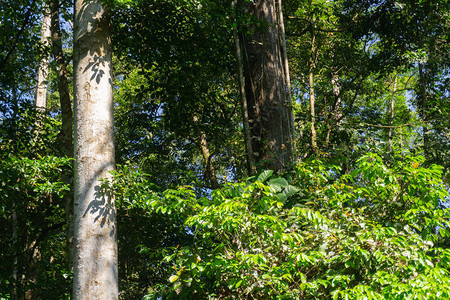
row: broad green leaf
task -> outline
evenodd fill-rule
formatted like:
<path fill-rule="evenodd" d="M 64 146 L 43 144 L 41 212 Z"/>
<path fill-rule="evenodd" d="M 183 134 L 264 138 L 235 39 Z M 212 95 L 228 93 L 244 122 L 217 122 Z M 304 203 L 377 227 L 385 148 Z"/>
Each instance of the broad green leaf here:
<path fill-rule="evenodd" d="M 279 177 L 277 178 L 271 179 L 268 183 L 268 185 L 274 188 L 277 192 L 280 191 L 281 191 L 281 189 L 286 187 L 288 186 L 288 182 L 283 178 Z"/>
<path fill-rule="evenodd" d="M 290 185 L 289 185 L 285 188 L 284 192 L 287 198 L 288 197 L 289 197 L 295 194 L 300 191 L 297 187 Z"/>
<path fill-rule="evenodd" d="M 267 179 L 271 177 L 274 171 L 272 170 L 266 170 L 264 171 L 258 176 L 257 181 L 261 182 L 265 182 Z"/>
<path fill-rule="evenodd" d="M 282 193 L 277 193 L 276 195 L 279 200 L 283 203 L 285 203 L 287 199 L 288 198 L 284 192 L 280 192 Z"/>

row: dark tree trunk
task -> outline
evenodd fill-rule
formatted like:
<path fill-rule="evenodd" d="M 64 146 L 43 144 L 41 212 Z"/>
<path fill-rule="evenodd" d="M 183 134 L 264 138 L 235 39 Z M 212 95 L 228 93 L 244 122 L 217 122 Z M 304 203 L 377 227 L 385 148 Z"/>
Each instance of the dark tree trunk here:
<path fill-rule="evenodd" d="M 213 163 L 213 159 L 211 154 L 209 148 L 205 132 L 200 128 L 198 117 L 194 114 L 193 119 L 196 129 L 198 136 L 199 134 L 200 145 L 202 153 L 203 158 L 205 162 L 205 178 L 209 185 L 210 189 L 215 189 L 219 188 L 219 185 L 215 171 Z"/>
<path fill-rule="evenodd" d="M 340 95 L 340 88 L 338 84 L 339 76 L 336 74 L 331 74 L 331 81 L 332 89 L 334 97 L 333 103 L 330 108 L 330 110 L 327 116 L 326 122 L 327 130 L 325 142 L 325 147 L 327 150 L 329 149 L 331 133 L 335 128 L 336 130 L 336 125 L 342 124 L 342 117 L 343 115 L 341 105 L 342 107 L 342 103 Z"/>
<path fill-rule="evenodd" d="M 61 113 L 62 123 L 61 130 L 58 135 L 58 141 L 61 153 L 66 156 L 73 157 L 73 113 L 71 104 L 66 65 L 67 64 L 63 54 L 60 27 L 59 13 L 60 9 L 60 4 L 59 0 L 53 0 L 50 2 L 51 16 L 51 28 L 52 50 L 53 56 L 57 66 L 58 84 L 58 89 L 60 100 Z M 68 239 L 67 237 L 68 261 L 68 265 L 71 270 L 72 266 L 72 262 L 73 222 L 73 194 L 71 192 L 65 196 L 66 208 L 67 231 Z M 73 179 L 72 177 L 68 177 L 63 179 L 65 183 L 72 184 Z"/>
<path fill-rule="evenodd" d="M 391 127 L 389 127 L 388 132 L 388 139 L 387 143 L 388 147 L 388 153 L 392 155 L 393 147 L 392 149 L 393 130 L 392 125 L 393 127 L 394 122 L 395 110 L 395 100 L 397 89 L 397 75 L 393 75 L 395 76 L 393 80 L 392 87 L 392 94 L 389 103 L 388 108 L 389 120 L 389 124 Z"/>
<path fill-rule="evenodd" d="M 235 42 L 236 53 L 237 69 L 240 96 L 241 108 L 243 127 L 243 136 L 245 145 L 247 162 L 247 173 L 250 177 L 254 172 L 255 164 L 253 156 L 253 151 L 251 141 L 250 129 L 249 125 L 248 106 L 245 91 L 245 83 L 243 67 L 241 45 L 236 28 L 233 33 Z"/>
<path fill-rule="evenodd" d="M 313 69 L 310 69 L 309 76 L 309 88 L 310 108 L 311 130 L 311 146 L 314 153 L 318 153 L 317 138 L 317 134 L 315 122 L 316 118 L 315 113 L 315 95 L 314 78 L 314 74 L 312 70 Z"/>
<path fill-rule="evenodd" d="M 244 37 L 245 54 L 244 59 L 245 92 L 248 105 L 248 114 L 250 126 L 251 142 L 253 152 L 256 163 L 263 167 L 283 171 L 292 162 L 294 149 L 291 112 L 291 107 L 285 70 L 281 35 L 280 16 L 276 0 L 256 0 L 249 5 L 248 12 L 258 21 L 258 25 L 250 28 L 251 34 Z"/>
<path fill-rule="evenodd" d="M 72 136 L 73 122 L 73 117 L 67 77 L 66 63 L 63 54 L 60 30 L 59 15 L 59 0 L 53 0 L 50 5 L 51 9 L 51 25 L 52 47 L 53 56 L 57 66 L 58 82 L 58 90 L 60 98 L 60 102 L 62 119 L 62 127 L 58 137 L 60 145 L 60 148 L 63 154 L 69 157 L 73 157 L 73 140 Z"/>

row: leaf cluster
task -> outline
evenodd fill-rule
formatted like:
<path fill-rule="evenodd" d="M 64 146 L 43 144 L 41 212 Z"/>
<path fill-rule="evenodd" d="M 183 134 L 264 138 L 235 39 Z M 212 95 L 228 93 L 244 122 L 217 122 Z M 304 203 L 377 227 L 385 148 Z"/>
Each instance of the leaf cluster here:
<path fill-rule="evenodd" d="M 450 253 L 444 242 L 449 236 L 449 209 L 440 205 L 449 196 L 441 182 L 442 168 L 435 166 L 428 168 L 423 167 L 423 158 L 411 157 L 398 158 L 389 168 L 377 154 L 368 154 L 360 159 L 353 171 L 344 176 L 337 175 L 337 168 L 318 161 L 310 164 L 300 164 L 289 183 L 285 178 L 272 178 L 272 171 L 267 171 L 244 182 L 227 185 L 221 189 L 214 190 L 208 198 L 197 198 L 190 186 L 162 192 L 142 193 L 132 201 L 127 200 L 128 205 L 142 207 L 151 214 L 159 214 L 182 221 L 192 240 L 189 244 L 163 247 L 161 264 L 172 267 L 167 270 L 166 281 L 153 286 L 146 299 L 166 298 L 218 298 L 232 299 L 275 298 L 298 299 L 436 299 L 449 297 L 448 292 Z M 148 255 L 162 252 L 142 244 L 142 250 Z"/>
<path fill-rule="evenodd" d="M 52 156 L 47 156 L 34 159 L 10 155 L 0 161 L 0 192 L 2 199 L 0 206 L 0 225 L 2 229 L 0 236 L 0 245 L 1 249 L 0 258 L 3 263 L 0 267 L 0 290 L 5 291 L 2 297 L 12 296 L 12 291 L 16 290 L 16 295 L 21 295 L 30 290 L 35 291 L 34 296 L 40 298 L 48 298 L 57 295 L 62 298 L 68 294 L 69 289 L 60 287 L 68 285 L 69 271 L 66 262 L 66 248 L 64 227 L 66 223 L 66 202 L 63 197 L 67 195 L 70 189 L 68 184 L 63 182 L 63 176 L 70 170 L 71 160 L 67 158 L 60 158 Z M 19 279 L 14 281 L 12 270 Z M 34 275 L 35 281 L 27 280 Z M 36 254 L 41 259 L 36 261 Z"/>

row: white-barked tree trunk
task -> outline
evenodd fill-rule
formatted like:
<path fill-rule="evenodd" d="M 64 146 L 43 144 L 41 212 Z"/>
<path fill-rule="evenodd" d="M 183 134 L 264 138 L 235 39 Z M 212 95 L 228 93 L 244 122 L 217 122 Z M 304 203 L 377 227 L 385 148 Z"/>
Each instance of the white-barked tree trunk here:
<path fill-rule="evenodd" d="M 117 233 L 114 196 L 103 192 L 100 187 L 100 179 L 109 176 L 109 172 L 114 168 L 113 111 L 112 64 L 109 15 L 107 11 L 100 0 L 75 0 L 74 45 L 74 75 L 75 135 L 74 155 L 76 159 L 75 175 L 74 226 L 74 266 L 73 299 L 97 300 L 118 299 Z"/>
<path fill-rule="evenodd" d="M 51 33 L 50 29 L 51 25 L 51 18 L 50 9 L 47 5 L 42 15 L 41 40 L 41 45 L 43 48 L 42 55 L 39 64 L 36 92 L 35 99 L 35 106 L 38 110 L 43 111 L 46 109 L 47 103 L 47 86 L 48 80 L 49 58 L 50 54 L 49 50 L 51 41 Z"/>

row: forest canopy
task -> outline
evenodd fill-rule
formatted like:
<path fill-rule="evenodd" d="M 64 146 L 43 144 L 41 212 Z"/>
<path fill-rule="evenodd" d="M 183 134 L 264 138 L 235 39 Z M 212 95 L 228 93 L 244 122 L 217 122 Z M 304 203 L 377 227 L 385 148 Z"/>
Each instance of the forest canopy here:
<path fill-rule="evenodd" d="M 261 0 L 28 0 L 0 1 L 0 228 L 0 299 L 450 299 L 450 91 L 449 6 L 447 1 Z"/>

